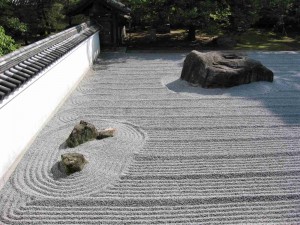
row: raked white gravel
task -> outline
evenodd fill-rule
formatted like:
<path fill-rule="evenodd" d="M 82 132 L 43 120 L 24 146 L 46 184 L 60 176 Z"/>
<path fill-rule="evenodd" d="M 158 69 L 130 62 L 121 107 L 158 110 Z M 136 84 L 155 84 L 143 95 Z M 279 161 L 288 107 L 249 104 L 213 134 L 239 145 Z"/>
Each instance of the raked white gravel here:
<path fill-rule="evenodd" d="M 41 132 L 22 160 L 6 185 L 0 192 L 0 224 L 71 224 L 187 224 L 296 224 L 300 222 L 300 52 L 248 52 L 249 57 L 259 60 L 275 73 L 274 83 L 261 82 L 225 89 L 205 89 L 191 86 L 179 79 L 185 54 L 179 53 L 103 53 L 95 65 L 93 73 L 85 78 L 53 118 Z M 82 118 L 100 128 L 114 127 L 118 130 L 115 137 L 97 141 L 91 141 L 73 149 L 61 149 L 60 147 L 72 129 Z M 78 152 L 86 155 L 89 162 L 83 171 L 67 176 L 59 172 L 57 165 L 60 155 L 66 152 Z"/>

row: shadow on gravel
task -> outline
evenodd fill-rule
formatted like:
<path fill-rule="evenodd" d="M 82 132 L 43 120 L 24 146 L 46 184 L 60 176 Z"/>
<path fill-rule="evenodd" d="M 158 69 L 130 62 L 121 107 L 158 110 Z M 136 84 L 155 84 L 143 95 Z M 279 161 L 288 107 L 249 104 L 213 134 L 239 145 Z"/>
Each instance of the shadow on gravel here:
<path fill-rule="evenodd" d="M 60 163 L 59 161 L 57 162 L 52 166 L 51 171 L 54 180 L 57 180 L 68 177 L 68 175 L 60 170 Z"/>
<path fill-rule="evenodd" d="M 204 97 L 208 97 L 208 96 L 217 98 L 236 97 L 245 99 L 245 101 L 257 101 L 262 102 L 265 108 L 266 108 L 274 114 L 279 117 L 286 123 L 292 125 L 300 125 L 300 118 L 299 114 L 300 108 L 300 102 L 299 91 L 284 92 L 276 91 L 274 89 L 274 84 L 267 82 L 260 82 L 249 84 L 242 85 L 238 87 L 234 87 L 226 89 L 204 89 L 206 88 L 192 86 L 187 82 L 180 79 L 177 79 L 166 84 L 166 87 L 173 92 L 178 93 L 196 98 L 201 96 Z"/>

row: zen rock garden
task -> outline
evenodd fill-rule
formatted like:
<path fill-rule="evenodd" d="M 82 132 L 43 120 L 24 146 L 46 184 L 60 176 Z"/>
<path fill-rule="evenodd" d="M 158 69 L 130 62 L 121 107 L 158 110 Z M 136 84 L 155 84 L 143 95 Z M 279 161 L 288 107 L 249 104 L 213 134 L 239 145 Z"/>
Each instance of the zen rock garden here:
<path fill-rule="evenodd" d="M 75 125 L 75 126 L 65 143 L 67 147 L 73 148 L 88 141 L 95 140 L 93 139 L 98 139 L 98 140 L 114 136 L 116 129 L 112 128 L 108 128 L 104 130 L 99 130 L 99 132 L 93 124 L 92 124 L 82 120 L 79 124 Z M 67 175 L 69 175 L 75 172 L 81 171 L 84 167 L 87 162 L 88 162 L 82 154 L 78 153 L 67 153 L 62 155 L 61 154 L 60 168 L 62 168 Z"/>
<path fill-rule="evenodd" d="M 212 52 L 202 53 L 197 51 L 193 51 L 189 53 L 185 59 L 181 75 L 181 79 L 186 81 L 193 85 L 200 86 L 204 88 L 226 88 L 258 81 L 264 81 L 273 82 L 273 72 L 260 63 L 260 62 L 241 55 L 228 53 Z"/>

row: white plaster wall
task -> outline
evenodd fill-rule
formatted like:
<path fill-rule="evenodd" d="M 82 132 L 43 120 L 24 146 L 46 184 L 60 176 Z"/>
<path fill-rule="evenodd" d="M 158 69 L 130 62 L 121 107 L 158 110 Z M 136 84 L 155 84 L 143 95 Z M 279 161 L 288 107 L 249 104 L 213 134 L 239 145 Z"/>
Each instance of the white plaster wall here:
<path fill-rule="evenodd" d="M 26 151 L 27 148 L 39 131 L 51 116 L 56 109 L 64 100 L 67 95 L 76 87 L 78 83 L 88 71 L 96 58 L 100 52 L 99 33 L 96 33 L 85 41 L 37 76 L 6 99 L 0 105 L 0 189 L 7 180 Z"/>

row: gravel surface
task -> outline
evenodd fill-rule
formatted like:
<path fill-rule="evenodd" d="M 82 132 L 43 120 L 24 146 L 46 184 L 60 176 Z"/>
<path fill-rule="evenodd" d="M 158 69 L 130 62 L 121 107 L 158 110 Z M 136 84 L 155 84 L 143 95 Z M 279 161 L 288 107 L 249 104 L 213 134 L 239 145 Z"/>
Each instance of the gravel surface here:
<path fill-rule="evenodd" d="M 0 224 L 129 224 L 187 224 L 298 224 L 300 219 L 300 52 L 248 52 L 249 56 L 260 61 L 274 72 L 274 83 L 260 82 L 227 89 L 205 89 L 190 86 L 186 82 L 179 80 L 185 54 L 181 53 L 103 53 L 92 70 L 41 132 L 33 143 L 4 188 L 0 192 Z M 71 149 L 60 148 L 73 128 L 81 119 L 92 123 L 99 129 L 112 127 L 117 129 L 116 137 L 91 141 Z M 67 152 L 76 152 L 84 154 L 89 162 L 82 171 L 67 176 L 60 172 L 57 165 L 61 155 Z"/>

